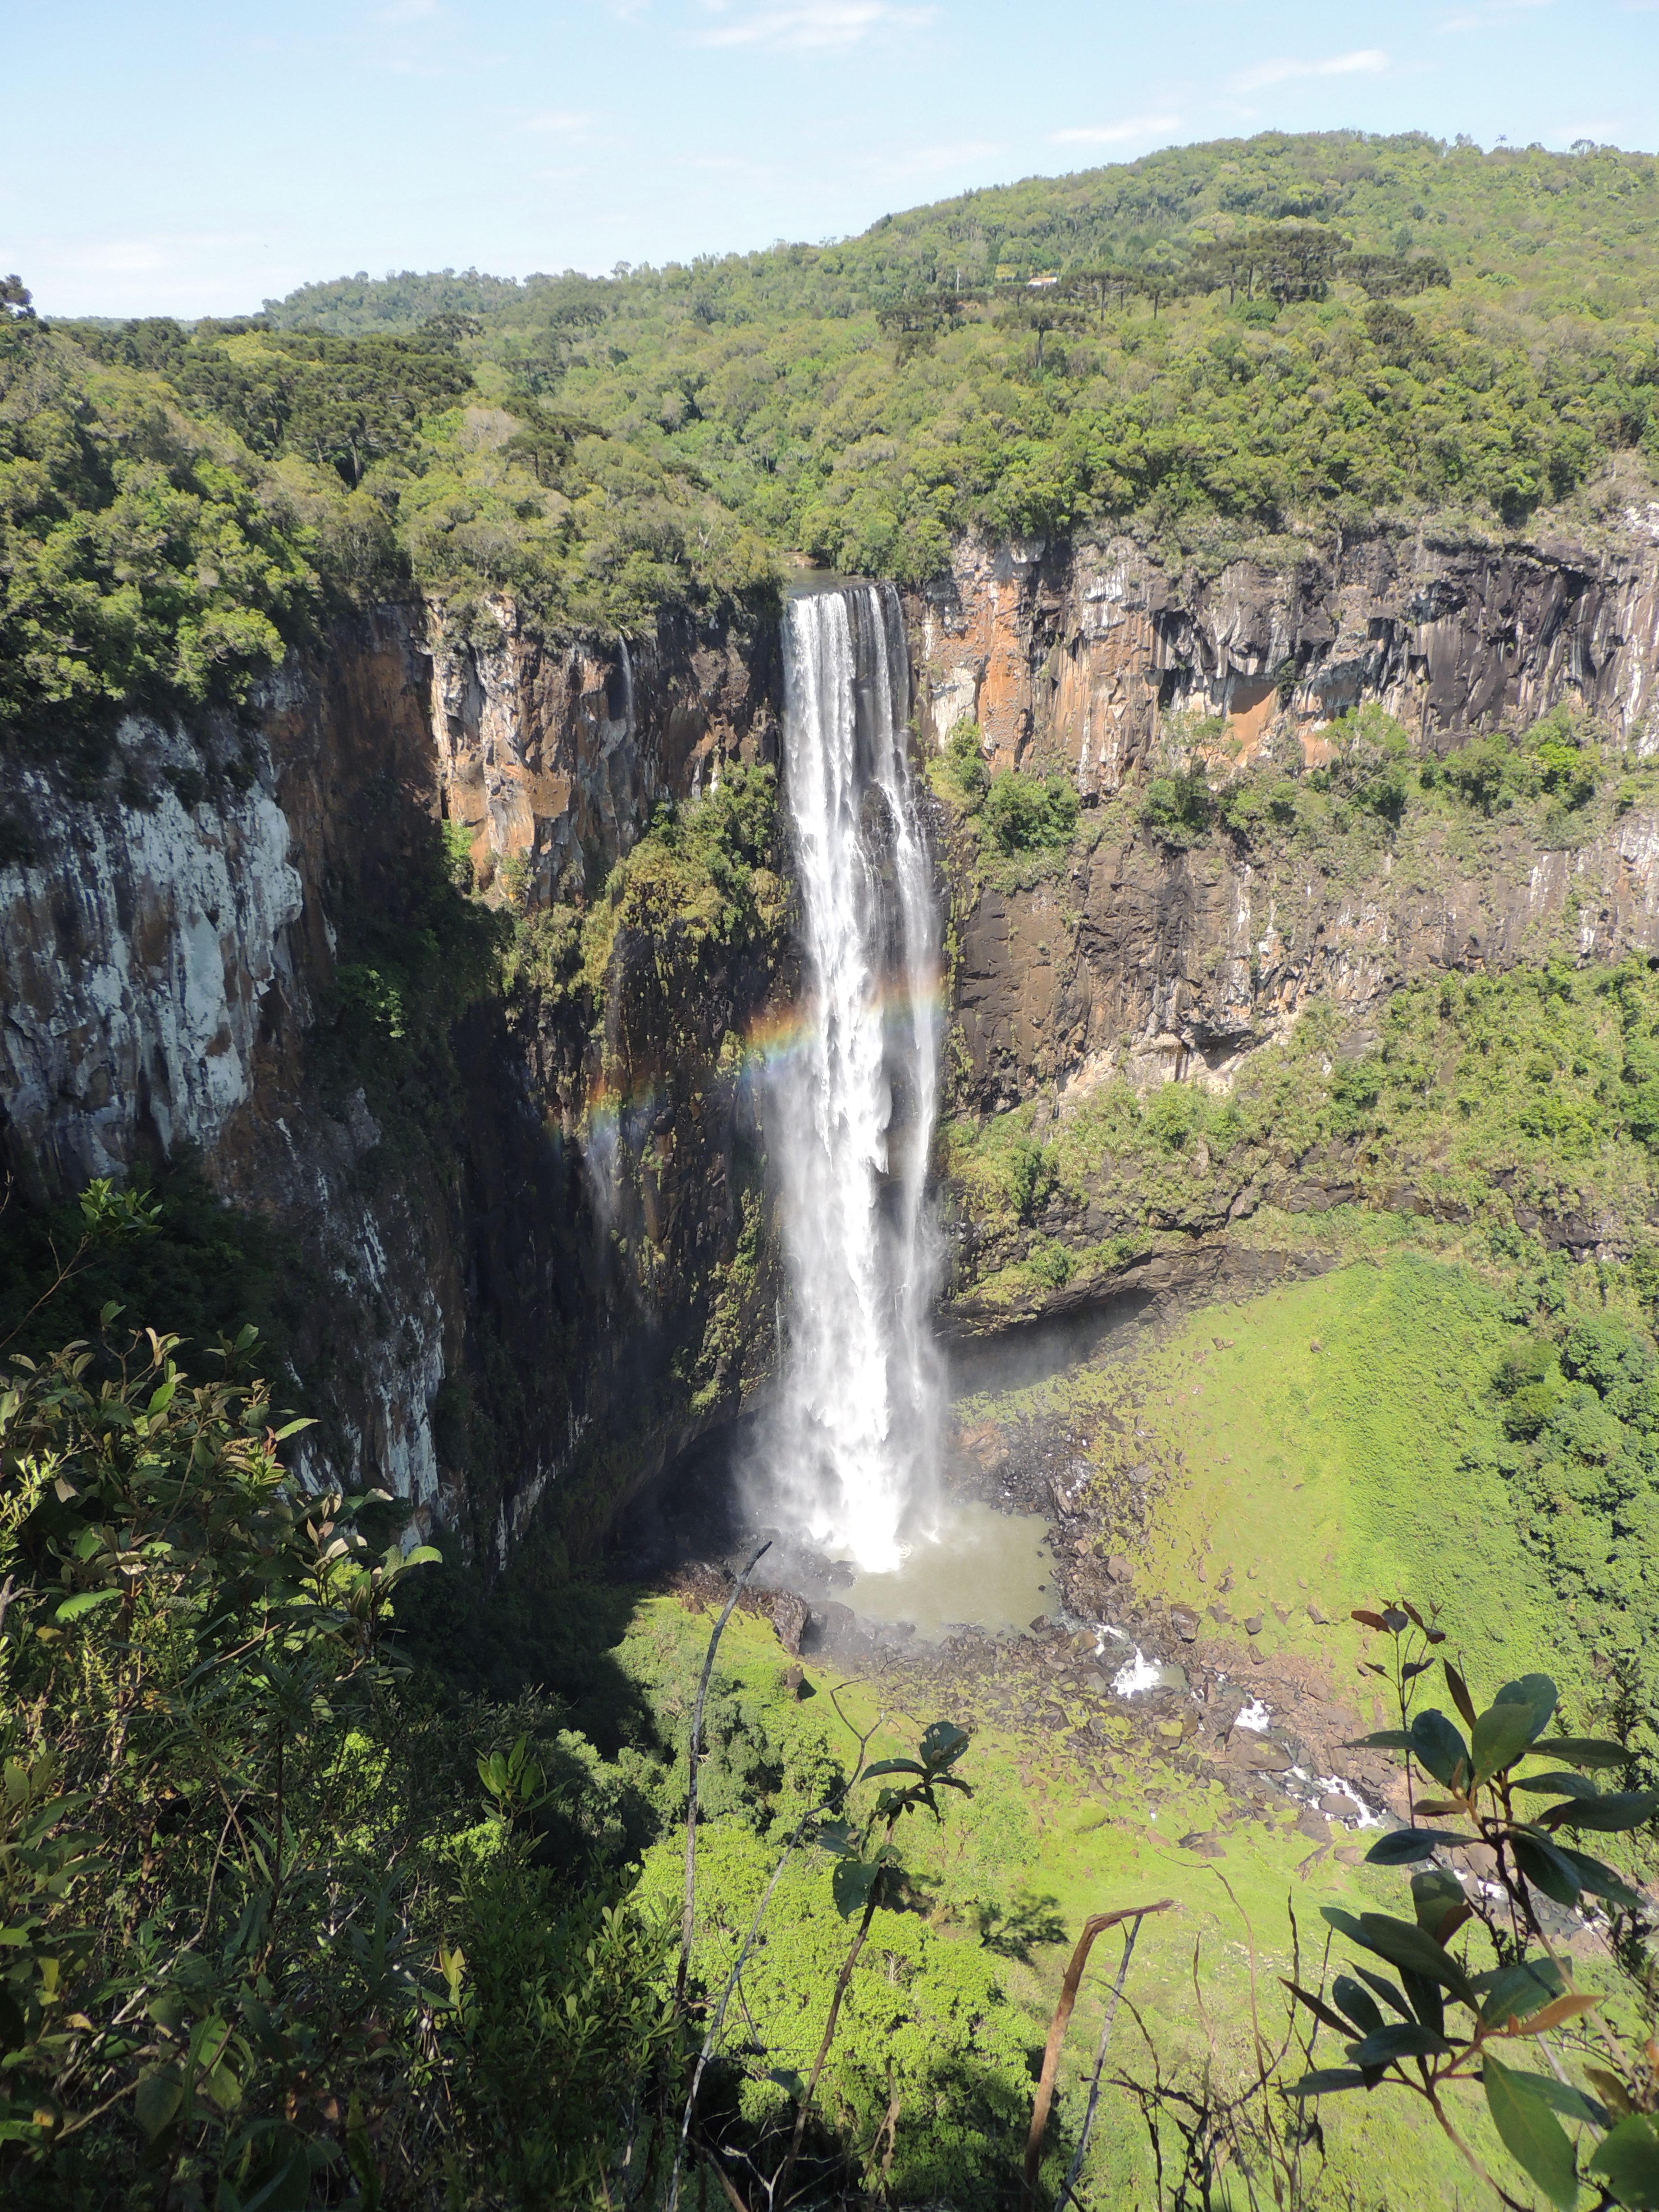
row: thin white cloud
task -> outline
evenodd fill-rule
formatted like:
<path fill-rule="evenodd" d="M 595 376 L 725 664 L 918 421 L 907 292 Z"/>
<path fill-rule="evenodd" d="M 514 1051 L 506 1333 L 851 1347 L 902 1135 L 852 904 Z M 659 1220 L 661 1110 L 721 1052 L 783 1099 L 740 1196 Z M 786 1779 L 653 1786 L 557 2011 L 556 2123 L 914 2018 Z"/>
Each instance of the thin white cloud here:
<path fill-rule="evenodd" d="M 580 135 L 592 128 L 596 119 L 591 113 L 567 111 L 549 111 L 532 113 L 525 118 L 523 128 L 539 133 L 562 136 Z"/>
<path fill-rule="evenodd" d="M 1240 73 L 1232 81 L 1231 88 L 1237 92 L 1248 93 L 1296 80 L 1380 73 L 1389 68 L 1389 57 L 1382 49 L 1370 48 L 1316 60 L 1284 57 L 1267 60 Z"/>
<path fill-rule="evenodd" d="M 885 32 L 925 29 L 939 18 L 936 6 L 894 4 L 894 0 L 785 0 L 783 4 L 718 21 L 693 34 L 696 44 L 712 48 L 748 48 L 785 52 L 845 52 Z M 725 18 L 724 0 L 710 0 L 711 11 Z"/>
<path fill-rule="evenodd" d="M 1066 128 L 1049 134 L 1048 143 L 1057 146 L 1077 145 L 1114 145 L 1173 131 L 1179 127 L 1180 118 L 1171 115 L 1133 117 L 1105 125 Z"/>
<path fill-rule="evenodd" d="M 374 11 L 372 19 L 379 24 L 396 26 L 433 20 L 441 13 L 437 0 L 391 0 L 391 3 Z"/>

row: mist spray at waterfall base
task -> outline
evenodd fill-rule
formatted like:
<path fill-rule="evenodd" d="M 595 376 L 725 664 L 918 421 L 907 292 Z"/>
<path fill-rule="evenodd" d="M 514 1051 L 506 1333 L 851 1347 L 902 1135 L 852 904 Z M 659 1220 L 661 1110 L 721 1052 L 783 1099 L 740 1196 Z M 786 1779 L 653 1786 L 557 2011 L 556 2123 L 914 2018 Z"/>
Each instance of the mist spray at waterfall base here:
<path fill-rule="evenodd" d="M 939 1479 L 945 1378 L 930 1321 L 939 1275 L 939 1245 L 927 1186 L 937 1104 L 941 957 L 939 905 L 908 756 L 909 668 L 900 606 L 891 586 L 830 580 L 798 591 L 786 608 L 783 788 L 800 889 L 806 996 L 795 1048 L 772 1072 L 767 1139 L 777 1180 L 787 1289 L 779 1388 L 749 1474 L 750 1508 L 762 1522 L 783 1522 L 805 1559 L 840 1566 L 836 1596 L 872 1620 L 908 1623 L 924 1638 L 966 1624 L 1008 1631 L 1047 1607 L 1043 1526 L 940 1498 Z"/>

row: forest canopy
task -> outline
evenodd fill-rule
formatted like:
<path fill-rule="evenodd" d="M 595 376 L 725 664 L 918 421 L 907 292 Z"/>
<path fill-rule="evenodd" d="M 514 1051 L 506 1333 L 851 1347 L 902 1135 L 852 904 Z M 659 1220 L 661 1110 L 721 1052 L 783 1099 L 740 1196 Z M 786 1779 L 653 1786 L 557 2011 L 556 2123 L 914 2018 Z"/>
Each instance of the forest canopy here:
<path fill-rule="evenodd" d="M 333 592 L 359 597 L 413 581 L 461 605 L 506 590 L 550 627 L 641 628 L 667 605 L 741 614 L 769 606 L 786 555 L 915 583 L 938 574 L 963 532 L 1032 538 L 1078 527 L 1131 527 L 1174 554 L 1435 517 L 1481 532 L 1522 531 L 1547 514 L 1583 526 L 1646 493 L 1659 462 L 1659 163 L 1586 143 L 1569 154 L 1339 132 L 1175 148 L 1136 162 L 972 193 L 880 221 L 860 238 L 642 268 L 504 280 L 471 270 L 317 283 L 235 322 L 42 325 L 10 294 L 0 356 L 0 624 L 26 683 L 0 703 L 8 724 L 150 686 L 184 705 L 236 691 Z"/>

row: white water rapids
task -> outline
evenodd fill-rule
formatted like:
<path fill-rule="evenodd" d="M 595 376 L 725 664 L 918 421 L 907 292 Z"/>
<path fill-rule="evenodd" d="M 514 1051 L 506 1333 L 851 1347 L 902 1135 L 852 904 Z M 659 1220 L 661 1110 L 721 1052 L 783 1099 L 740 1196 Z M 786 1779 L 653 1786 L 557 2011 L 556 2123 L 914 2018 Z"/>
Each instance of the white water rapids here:
<path fill-rule="evenodd" d="M 788 1292 L 786 1352 L 766 1473 L 813 1542 L 878 1574 L 896 1567 L 909 1540 L 932 1534 L 941 1378 L 928 1325 L 939 1255 L 925 1186 L 936 1105 L 939 921 L 907 752 L 909 671 L 899 604 L 890 586 L 849 583 L 793 597 L 786 614 L 784 781 L 803 904 L 809 1014 L 798 1049 L 779 1071 L 774 1153 L 779 1170 Z"/>

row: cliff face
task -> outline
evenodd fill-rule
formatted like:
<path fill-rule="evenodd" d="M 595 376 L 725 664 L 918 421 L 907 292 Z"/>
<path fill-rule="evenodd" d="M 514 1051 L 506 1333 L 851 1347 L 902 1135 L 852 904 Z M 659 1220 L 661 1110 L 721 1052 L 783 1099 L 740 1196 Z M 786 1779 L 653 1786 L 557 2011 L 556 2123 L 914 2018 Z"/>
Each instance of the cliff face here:
<path fill-rule="evenodd" d="M 916 605 L 925 732 L 938 744 L 961 714 L 977 720 L 990 763 L 1070 773 L 1087 802 L 1109 799 L 1134 768 L 1157 768 L 1182 717 L 1214 717 L 1212 757 L 1245 765 L 1263 751 L 1316 767 L 1330 757 L 1325 725 L 1346 708 L 1374 700 L 1401 720 L 1422 753 L 1442 753 L 1484 729 L 1528 723 L 1565 698 L 1580 702 L 1638 751 L 1659 744 L 1659 546 L 1637 519 L 1617 549 L 1438 547 L 1422 539 L 1371 539 L 1282 572 L 1237 562 L 1213 579 L 1185 587 L 1129 540 L 959 550 L 951 580 Z M 1084 1079 L 1126 1055 L 1137 1079 L 1225 1079 L 1243 1052 L 1281 1033 L 1313 994 L 1361 1014 L 1399 982 L 1432 968 L 1507 967 L 1570 934 L 1579 958 L 1603 958 L 1659 942 L 1659 817 L 1638 811 L 1578 849 L 1541 852 L 1518 836 L 1428 840 L 1411 853 L 1318 866 L 1274 861 L 1224 838 L 1194 852 L 1166 852 L 1132 820 L 1114 819 L 1064 877 L 1019 893 L 976 884 L 960 896 L 958 1004 L 967 1101 L 982 1109 L 1012 1103 L 1034 1087 Z"/>
<path fill-rule="evenodd" d="M 772 635 L 701 637 L 684 617 L 665 617 L 653 637 L 599 650 L 589 642 L 551 647 L 527 629 L 511 600 L 489 603 L 490 626 L 483 641 L 440 634 L 431 658 L 431 713 L 447 817 L 469 830 L 477 879 L 487 887 L 506 869 L 536 903 L 596 890 L 612 859 L 632 845 L 660 798 L 696 795 L 723 759 L 774 757 L 781 674 Z"/>
<path fill-rule="evenodd" d="M 1659 544 L 1653 520 L 1632 514 L 1617 544 L 1598 551 L 1565 544 L 1490 547 L 1379 536 L 1316 552 L 1282 569 L 1237 560 L 1214 577 L 1184 582 L 1131 538 L 959 546 L 949 576 L 915 602 L 927 729 L 938 739 L 961 714 L 978 720 L 996 764 L 1065 768 L 1086 797 L 1111 793 L 1133 766 L 1148 760 L 1171 712 L 1222 717 L 1227 738 L 1247 760 L 1277 724 L 1315 764 L 1323 757 L 1321 725 L 1364 700 L 1378 700 L 1431 750 L 1507 720 L 1531 720 L 1565 695 L 1580 698 L 1625 739 L 1645 732 L 1659 672 Z"/>
<path fill-rule="evenodd" d="M 482 994 L 431 1046 L 417 1075 L 379 1091 L 348 1049 L 355 1015 L 338 975 L 369 938 L 419 929 L 442 819 L 463 825 L 477 884 L 522 908 L 595 897 L 662 799 L 704 791 L 723 763 L 775 758 L 781 686 L 776 637 L 705 632 L 676 621 L 627 644 L 545 644 L 503 603 L 469 636 L 434 611 L 383 608 L 286 662 L 245 717 L 177 732 L 130 716 L 101 781 L 76 788 L 48 764 L 0 766 L 0 819 L 14 825 L 0 878 L 0 1067 L 8 1158 L 25 1186 L 54 1191 L 191 1150 L 218 1190 L 286 1224 L 322 1285 L 309 1344 L 329 1452 L 501 1556 L 544 1499 L 577 1543 L 592 1541 L 621 1498 L 700 1428 L 729 1416 L 771 1359 L 773 1295 L 763 1133 L 741 1040 L 793 988 L 785 955 L 682 942 L 674 920 L 617 931 L 596 1025 L 552 988 Z M 1638 805 L 1574 846 L 1546 849 L 1504 825 L 1354 849 L 1317 866 L 1219 836 L 1182 853 L 1148 839 L 1122 787 L 1197 712 L 1220 717 L 1234 757 L 1324 757 L 1323 723 L 1359 699 L 1382 700 L 1428 751 L 1576 697 L 1633 748 L 1648 746 L 1659 649 L 1659 550 L 1637 529 L 1616 550 L 1492 549 L 1375 539 L 1283 573 L 1243 564 L 1186 586 L 1129 542 L 959 550 L 951 579 L 911 607 L 923 739 L 975 716 L 996 763 L 1066 770 L 1098 811 L 1063 871 L 1019 891 L 957 872 L 957 1108 L 981 1114 L 1040 1094 L 1061 1109 L 1109 1070 L 1220 1084 L 1320 997 L 1364 1025 L 1398 982 L 1432 971 L 1659 949 L 1659 817 Z"/>
<path fill-rule="evenodd" d="M 956 1109 L 983 1129 L 986 1117 L 1034 1099 L 1039 1139 L 1112 1076 L 1146 1091 L 1173 1079 L 1224 1090 L 1258 1048 L 1285 1037 L 1311 1004 L 1334 1008 L 1348 1054 L 1370 1048 L 1390 993 L 1431 975 L 1659 954 L 1659 811 L 1645 775 L 1553 838 L 1533 817 L 1419 809 L 1395 831 L 1372 821 L 1318 842 L 1266 829 L 1162 838 L 1142 818 L 1146 777 L 1204 761 L 1220 783 L 1262 757 L 1280 767 L 1320 767 L 1333 757 L 1328 723 L 1352 706 L 1376 701 L 1402 723 L 1419 756 L 1443 756 L 1484 730 L 1526 726 L 1563 700 L 1583 708 L 1639 760 L 1659 750 L 1659 550 L 1648 518 L 1634 517 L 1618 544 L 1597 551 L 1559 544 L 1495 549 L 1379 538 L 1279 572 L 1238 562 L 1211 579 L 1183 585 L 1130 542 L 960 549 L 951 580 L 914 605 L 927 736 L 937 744 L 963 714 L 979 722 L 988 763 L 1071 775 L 1085 801 L 1081 832 L 1060 866 L 988 869 L 960 837 L 954 842 Z M 1071 1215 L 1055 1200 L 1031 1229 L 990 1233 L 963 1216 L 947 1310 L 952 1326 L 987 1331 L 1126 1289 L 1204 1284 L 1262 1255 L 1233 1249 L 1234 1224 L 1265 1202 L 1303 1212 L 1355 1197 L 1351 1166 L 1334 1155 L 1278 1159 L 1247 1192 L 1205 1170 L 1157 1237 L 1120 1188 L 1085 1190 Z M 1122 1258 L 981 1297 L 979 1282 L 1046 1236 L 1100 1251 L 1114 1238 Z M 1577 1252 L 1613 1251 L 1607 1229 L 1574 1216 L 1541 1229 Z"/>
<path fill-rule="evenodd" d="M 308 1345 L 331 1451 L 357 1480 L 380 1482 L 499 1552 L 553 1480 L 573 1475 L 596 1522 L 619 1461 L 646 1465 L 687 1431 L 689 1389 L 661 1387 L 677 1350 L 700 1345 L 745 1216 L 723 1174 L 747 1127 L 742 1085 L 707 1080 L 726 1034 L 744 1029 L 774 981 L 763 966 L 708 977 L 702 1006 L 665 1008 L 650 986 L 653 948 L 619 940 L 611 963 L 611 1048 L 627 1064 L 668 1063 L 666 1093 L 684 1092 L 684 1115 L 629 1098 L 609 1119 L 606 1173 L 588 1172 L 575 1140 L 602 1057 L 581 1020 L 527 994 L 477 1002 L 434 1060 L 418 1109 L 342 1080 L 340 1042 L 353 1017 L 336 991 L 336 968 L 365 930 L 404 924 L 413 885 L 429 879 L 439 813 L 468 824 L 480 878 L 532 902 L 605 877 L 664 796 L 689 797 L 724 759 L 769 753 L 776 724 L 769 655 L 672 625 L 634 650 L 553 652 L 524 638 L 507 608 L 495 641 L 429 644 L 422 611 L 392 608 L 343 625 L 314 653 L 290 655 L 243 719 L 179 732 L 127 717 L 100 781 L 75 789 L 49 767 L 9 763 L 0 778 L 0 811 L 25 828 L 28 851 L 0 871 L 0 1064 L 8 1161 L 25 1189 L 74 1190 L 92 1176 L 194 1154 L 217 1189 L 289 1227 L 325 1289 Z M 739 1388 L 744 1362 L 729 1360 L 718 1383 L 703 1375 L 703 1418 Z"/>
<path fill-rule="evenodd" d="M 1039 1087 L 1086 1084 L 1112 1064 L 1141 1084 L 1179 1078 L 1225 1083 L 1247 1052 L 1281 1036 L 1316 997 L 1363 1022 L 1399 984 L 1437 970 L 1496 971 L 1558 953 L 1588 962 L 1659 950 L 1659 811 L 1631 812 L 1577 850 L 1541 850 L 1522 836 L 1498 830 L 1474 841 L 1429 835 L 1404 856 L 1379 852 L 1333 868 L 1257 857 L 1220 838 L 1197 850 L 1168 854 L 1135 832 L 1103 840 L 1062 882 L 1008 894 L 989 886 L 977 894 L 961 927 L 957 1009 L 967 1059 L 963 1098 L 983 1109 L 1010 1104 Z"/>

